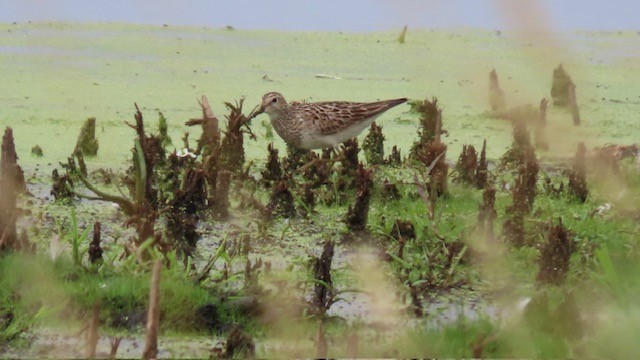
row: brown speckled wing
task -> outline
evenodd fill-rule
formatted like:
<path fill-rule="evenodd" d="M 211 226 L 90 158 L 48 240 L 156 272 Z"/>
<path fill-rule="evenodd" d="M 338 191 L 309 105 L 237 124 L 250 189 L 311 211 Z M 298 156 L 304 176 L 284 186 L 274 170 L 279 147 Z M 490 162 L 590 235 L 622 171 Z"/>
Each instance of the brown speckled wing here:
<path fill-rule="evenodd" d="M 361 122 L 378 115 L 387 110 L 406 101 L 406 98 L 396 99 L 369 103 L 355 102 L 321 102 L 302 104 L 296 104 L 297 109 L 305 118 L 312 121 L 311 126 L 316 128 L 322 135 L 329 135 L 337 133 L 353 125 Z"/>

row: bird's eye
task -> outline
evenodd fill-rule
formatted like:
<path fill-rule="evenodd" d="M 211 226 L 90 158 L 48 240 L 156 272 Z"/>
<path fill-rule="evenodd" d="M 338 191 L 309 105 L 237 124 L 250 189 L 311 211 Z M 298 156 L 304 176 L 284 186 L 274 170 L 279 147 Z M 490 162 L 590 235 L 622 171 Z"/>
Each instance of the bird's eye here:
<path fill-rule="evenodd" d="M 272 103 L 276 103 L 277 102 L 277 98 L 273 98 L 272 101 Z"/>

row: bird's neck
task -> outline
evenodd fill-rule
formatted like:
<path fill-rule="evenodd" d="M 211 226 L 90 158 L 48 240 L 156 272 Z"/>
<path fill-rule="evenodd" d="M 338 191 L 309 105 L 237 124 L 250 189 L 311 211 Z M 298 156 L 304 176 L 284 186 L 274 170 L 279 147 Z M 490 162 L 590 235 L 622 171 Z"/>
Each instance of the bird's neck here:
<path fill-rule="evenodd" d="M 268 113 L 269 116 L 272 121 L 283 121 L 288 118 L 287 117 L 289 110 L 289 106 L 277 109 L 271 109 Z"/>

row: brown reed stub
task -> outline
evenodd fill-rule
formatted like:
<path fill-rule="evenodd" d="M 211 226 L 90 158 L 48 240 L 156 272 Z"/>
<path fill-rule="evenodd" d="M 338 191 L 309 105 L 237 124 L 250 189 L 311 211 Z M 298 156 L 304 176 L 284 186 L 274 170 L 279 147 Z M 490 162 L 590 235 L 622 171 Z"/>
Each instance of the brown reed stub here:
<path fill-rule="evenodd" d="M 172 144 L 172 141 L 168 134 L 168 127 L 167 120 L 161 111 L 159 111 L 158 114 L 159 117 L 158 122 L 158 128 L 159 136 L 164 147 Z"/>
<path fill-rule="evenodd" d="M 455 168 L 457 175 L 457 180 L 464 184 L 471 185 L 475 185 L 476 181 L 476 176 L 478 165 L 477 153 L 473 145 L 464 145 Z"/>
<path fill-rule="evenodd" d="M 97 302 L 93 307 L 91 320 L 90 321 L 88 327 L 86 338 L 85 354 L 86 358 L 91 359 L 96 358 L 96 350 L 99 337 L 98 331 L 99 321 L 100 306 Z"/>
<path fill-rule="evenodd" d="M 397 185 L 396 184 L 391 182 L 387 179 L 384 179 L 383 183 L 382 192 L 383 197 L 387 200 L 397 200 L 401 198 L 401 195 Z"/>
<path fill-rule="evenodd" d="M 145 346 L 142 354 L 143 359 L 153 359 L 157 358 L 158 352 L 158 336 L 160 321 L 160 281 L 162 266 L 162 260 L 156 260 L 153 267 L 152 272 L 150 289 L 148 310 L 146 326 L 146 333 Z"/>
<path fill-rule="evenodd" d="M 72 160 L 74 158 L 75 158 L 80 172 L 84 177 L 88 176 L 88 172 L 85 161 L 84 160 L 84 156 L 82 152 L 78 151 L 73 154 Z"/>
<path fill-rule="evenodd" d="M 527 193 L 524 176 L 520 173 L 515 179 L 511 192 L 512 192 L 512 204 L 506 210 L 506 219 L 503 225 L 503 235 L 507 241 L 517 247 L 525 245 L 526 241 L 524 223 L 525 214 L 528 214 Z"/>
<path fill-rule="evenodd" d="M 262 259 L 263 258 L 259 258 L 252 263 L 248 258 L 245 263 L 244 282 L 244 291 L 248 293 L 252 293 L 256 294 L 261 292 L 260 286 L 258 282 L 258 273 L 263 264 Z"/>
<path fill-rule="evenodd" d="M 506 102 L 503 90 L 500 87 L 497 73 L 494 68 L 489 75 L 489 98 L 490 106 L 492 111 L 503 111 L 506 107 Z"/>
<path fill-rule="evenodd" d="M 347 348 L 346 353 L 348 358 L 358 358 L 359 350 L 359 339 L 358 335 L 355 331 L 347 337 Z"/>
<path fill-rule="evenodd" d="M 344 142 L 341 151 L 341 153 L 343 156 L 341 175 L 345 175 L 354 174 L 359 164 L 358 157 L 360 149 L 356 138 Z"/>
<path fill-rule="evenodd" d="M 99 221 L 95 221 L 93 228 L 93 237 L 88 250 L 89 258 L 90 263 L 95 264 L 101 262 L 102 260 L 103 251 L 101 247 L 101 224 Z"/>
<path fill-rule="evenodd" d="M 544 180 L 543 188 L 546 194 L 556 197 L 560 197 L 565 191 L 565 185 L 563 181 L 560 181 L 558 185 L 556 186 L 555 184 L 549 176 L 546 176 Z"/>
<path fill-rule="evenodd" d="M 313 312 L 318 315 L 324 315 L 333 303 L 333 286 L 331 274 L 331 269 L 334 252 L 334 242 L 329 240 L 325 242 L 321 256 L 315 259 L 313 270 L 313 275 L 314 279 L 318 280 L 314 285 L 313 295 L 312 300 Z"/>
<path fill-rule="evenodd" d="M 532 148 L 529 131 L 528 130 L 525 121 L 520 120 L 513 122 L 512 128 L 513 140 L 511 147 L 500 157 L 500 167 L 508 169 L 517 169 L 522 162 L 522 159 L 525 151 Z"/>
<path fill-rule="evenodd" d="M 401 152 L 395 144 L 392 148 L 391 153 L 386 160 L 387 164 L 394 166 L 399 166 L 403 163 L 402 162 Z"/>
<path fill-rule="evenodd" d="M 214 216 L 218 219 L 224 219 L 228 218 L 229 214 L 229 208 L 230 204 L 229 195 L 230 186 L 233 173 L 226 170 L 221 170 L 218 174 L 215 192 L 213 198 L 213 208 Z"/>
<path fill-rule="evenodd" d="M 373 169 L 367 169 L 360 163 L 357 167 L 356 184 L 357 190 L 355 202 L 353 206 L 350 205 L 347 212 L 346 219 L 347 226 L 351 231 L 364 230 L 366 227 L 368 217 L 370 200 L 373 186 Z"/>
<path fill-rule="evenodd" d="M 363 142 L 362 146 L 366 160 L 369 165 L 376 165 L 384 163 L 384 142 L 385 138 L 382 132 L 382 127 L 373 122 L 371 125 L 370 130 Z"/>
<path fill-rule="evenodd" d="M 282 177 L 283 173 L 282 168 L 278 154 L 278 150 L 274 147 L 273 143 L 270 143 L 267 148 L 268 154 L 268 158 L 264 168 L 261 172 L 262 178 L 262 183 L 267 187 L 271 187 L 272 183 L 279 181 Z"/>
<path fill-rule="evenodd" d="M 547 117 L 548 105 L 548 100 L 544 98 L 540 101 L 539 110 L 539 117 L 537 122 L 535 122 L 534 129 L 534 142 L 536 149 L 545 150 L 549 150 L 549 143 L 547 139 L 546 132 Z"/>
<path fill-rule="evenodd" d="M 340 192 L 356 187 L 358 172 L 358 167 L 359 165 L 358 156 L 360 149 L 356 138 L 347 141 L 342 144 L 338 157 L 341 161 L 341 165 L 337 171 L 338 175 L 334 184 L 335 188 Z M 340 201 L 344 200 L 344 196 L 338 199 Z"/>
<path fill-rule="evenodd" d="M 38 145 L 36 145 L 31 148 L 31 152 L 32 156 L 38 157 L 42 157 L 44 156 L 43 149 Z"/>
<path fill-rule="evenodd" d="M 328 160 L 331 158 L 330 153 L 323 152 L 322 158 L 313 152 L 309 152 L 306 156 L 307 160 L 311 162 L 311 166 L 307 167 L 303 172 L 303 176 L 312 189 L 316 189 L 323 185 L 327 185 L 331 184 L 330 178 L 333 171 L 334 162 Z"/>
<path fill-rule="evenodd" d="M 155 247 L 165 254 L 169 249 L 169 244 L 162 242 L 162 234 L 155 232 L 155 225 L 159 215 L 158 209 L 159 203 L 158 195 L 156 166 L 165 163 L 165 152 L 160 140 L 157 136 L 147 136 L 144 129 L 143 115 L 135 103 L 136 112 L 134 116 L 136 124 L 126 124 L 135 130 L 137 135 L 132 152 L 132 165 L 129 171 L 128 181 L 131 194 L 130 198 L 119 195 L 113 195 L 96 188 L 76 166 L 74 160 L 70 157 L 67 169 L 74 179 L 83 183 L 88 190 L 96 196 L 89 196 L 75 192 L 78 196 L 95 200 L 101 200 L 116 203 L 128 218 L 124 224 L 135 227 L 136 235 L 125 244 L 125 254 L 137 253 L 140 259 L 149 256 L 149 252 L 139 253 L 137 248 L 148 239 L 153 238 Z"/>
<path fill-rule="evenodd" d="M 418 132 L 421 140 L 413 145 L 412 152 L 415 158 L 423 163 L 427 168 L 427 174 L 429 177 L 428 190 L 432 201 L 446 193 L 447 189 L 448 164 L 446 162 L 446 153 L 447 145 L 441 142 L 442 126 L 442 111 L 437 105 L 437 100 L 435 97 L 431 103 L 427 100 L 412 105 L 412 109 L 416 107 L 421 116 L 421 128 Z"/>
<path fill-rule="evenodd" d="M 558 64 L 560 65 L 553 71 L 553 75 L 551 91 L 550 93 L 553 101 L 554 106 L 559 106 L 561 107 L 570 106 L 570 93 L 569 89 L 572 85 L 575 86 L 571 78 L 565 70 L 562 64 Z"/>
<path fill-rule="evenodd" d="M 569 180 L 568 184 L 569 192 L 581 202 L 585 202 L 589 193 L 586 180 L 586 146 L 582 142 L 578 144 L 578 148 L 574 160 L 573 167 L 569 173 Z"/>
<path fill-rule="evenodd" d="M 485 188 L 483 192 L 482 201 L 479 207 L 478 218 L 478 227 L 480 231 L 485 233 L 487 239 L 494 239 L 494 222 L 497 217 L 497 213 L 495 209 L 495 200 L 496 190 L 491 183 L 487 183 Z"/>
<path fill-rule="evenodd" d="M 325 334 L 323 323 L 323 319 L 319 321 L 318 329 L 316 335 L 315 341 L 316 345 L 316 359 L 323 359 L 327 358 L 328 347 L 328 343 L 326 339 Z"/>
<path fill-rule="evenodd" d="M 514 143 L 511 148 L 503 158 L 508 154 L 516 158 L 508 160 L 512 161 L 516 161 L 518 171 L 512 189 L 512 204 L 506 210 L 507 216 L 503 228 L 503 234 L 507 240 L 517 247 L 525 245 L 526 240 L 524 224 L 525 216 L 529 214 L 533 208 L 534 203 L 537 190 L 537 179 L 539 168 L 539 164 L 536 158 L 535 151 L 529 142 L 528 133 L 524 127 L 517 129 L 514 125 Z"/>
<path fill-rule="evenodd" d="M 202 112 L 202 118 L 192 119 L 186 122 L 187 126 L 201 125 L 202 129 L 201 136 L 198 141 L 198 144 L 194 154 L 202 156 L 202 169 L 205 171 L 210 195 L 215 193 L 217 182 L 217 176 L 220 169 L 220 161 L 221 133 L 219 127 L 219 121 L 212 111 L 206 96 L 203 94 L 199 102 Z"/>
<path fill-rule="evenodd" d="M 478 165 L 476 169 L 475 180 L 475 185 L 477 189 L 483 189 L 486 187 L 488 176 L 488 163 L 486 155 L 486 147 L 487 143 L 486 139 L 484 139 L 479 161 L 478 160 Z"/>
<path fill-rule="evenodd" d="M 416 238 L 415 228 L 413 224 L 410 220 L 406 220 L 396 219 L 393 226 L 390 235 L 399 243 L 397 256 L 400 258 L 403 258 L 404 252 L 404 248 L 407 242 Z"/>
<path fill-rule="evenodd" d="M 237 325 L 235 325 L 228 335 L 226 340 L 224 353 L 221 358 L 228 359 L 250 358 L 251 359 L 255 358 L 255 344 L 253 338 L 249 334 L 244 331 Z"/>
<path fill-rule="evenodd" d="M 575 126 L 579 126 L 581 123 L 580 113 L 577 101 L 576 88 L 575 84 L 571 83 L 567 89 L 568 93 L 569 106 L 572 114 L 573 124 Z"/>
<path fill-rule="evenodd" d="M 271 217 L 277 217 L 292 218 L 296 216 L 296 211 L 294 199 L 290 189 L 289 181 L 285 180 L 281 180 L 275 184 L 268 204 L 266 209 Z"/>
<path fill-rule="evenodd" d="M 115 337 L 110 339 L 110 357 L 111 359 L 115 359 L 116 358 L 120 343 L 121 343 L 122 337 Z"/>
<path fill-rule="evenodd" d="M 585 334 L 585 316 L 581 312 L 576 302 L 575 296 L 573 292 L 567 291 L 565 290 L 563 294 L 563 300 L 556 308 L 553 312 L 555 331 L 562 336 L 572 340 L 580 340 Z"/>
<path fill-rule="evenodd" d="M 414 314 L 417 318 L 421 318 L 424 316 L 424 312 L 422 302 L 420 298 L 419 289 L 416 285 L 415 287 L 412 283 L 409 283 L 409 293 L 411 301 L 411 307 L 414 313 Z"/>
<path fill-rule="evenodd" d="M 399 240 L 400 238 L 404 238 L 408 240 L 412 240 L 416 239 L 416 234 L 414 224 L 409 220 L 405 220 L 397 219 L 394 223 L 390 234 L 394 239 Z"/>
<path fill-rule="evenodd" d="M 299 149 L 287 143 L 287 155 L 282 161 L 284 171 L 289 173 L 294 171 L 306 163 L 311 155 L 311 150 Z"/>
<path fill-rule="evenodd" d="M 192 255 L 200 236 L 196 228 L 200 216 L 199 213 L 207 207 L 207 189 L 205 172 L 187 160 L 186 169 L 181 172 L 182 178 L 176 188 L 173 188 L 173 196 L 165 202 L 168 208 L 166 213 L 167 227 L 167 231 L 174 247 L 186 255 Z"/>
<path fill-rule="evenodd" d="M 529 148 L 523 153 L 523 157 L 521 161 L 521 165 L 519 167 L 519 174 L 524 180 L 523 184 L 525 188 L 528 213 L 532 210 L 537 192 L 537 184 L 539 168 L 539 163 L 537 159 L 533 148 Z"/>
<path fill-rule="evenodd" d="M 404 44 L 406 39 L 406 34 L 408 29 L 407 25 L 405 25 L 399 36 L 398 41 L 400 44 Z"/>
<path fill-rule="evenodd" d="M 69 174 L 65 172 L 62 176 L 59 173 L 57 168 L 52 171 L 52 188 L 50 194 L 54 196 L 55 200 L 72 199 L 74 195 L 74 183 L 72 179 Z"/>
<path fill-rule="evenodd" d="M 245 162 L 244 143 L 244 132 L 241 128 L 247 123 L 247 118 L 242 114 L 242 110 L 244 99 L 241 99 L 234 104 L 227 102 L 224 104 L 230 112 L 225 116 L 227 120 L 227 129 L 221 144 L 221 164 L 224 169 L 235 173 L 240 171 Z"/>
<path fill-rule="evenodd" d="M 316 200 L 316 194 L 310 183 L 306 183 L 302 185 L 302 202 L 305 206 L 300 206 L 300 211 L 303 216 L 307 217 L 313 213 L 315 208 Z"/>
<path fill-rule="evenodd" d="M 18 210 L 16 206 L 18 193 L 24 184 L 24 176 L 21 169 L 17 163 L 18 158 L 16 153 L 12 129 L 7 126 L 2 140 L 2 144 L 0 164 L 0 252 L 10 250 L 16 250 L 19 244 L 16 227 L 16 222 L 18 215 Z"/>
<path fill-rule="evenodd" d="M 418 132 L 419 139 L 413 144 L 409 155 L 411 158 L 418 159 L 420 158 L 420 153 L 424 152 L 427 145 L 435 140 L 439 140 L 440 135 L 447 132 L 442 127 L 441 119 L 442 117 L 442 109 L 439 108 L 437 98 L 434 97 L 430 102 L 428 99 L 411 103 L 411 110 L 418 113 L 420 117 L 420 122 Z"/>
<path fill-rule="evenodd" d="M 428 189 L 430 196 L 434 199 L 443 195 L 446 193 L 448 186 L 447 180 L 448 172 L 448 165 L 445 159 L 447 146 L 443 143 L 435 140 L 425 146 L 419 155 L 419 159 L 429 168 L 430 168 Z"/>
<path fill-rule="evenodd" d="M 96 156 L 99 148 L 99 144 L 97 139 L 95 138 L 96 126 L 96 117 L 89 117 L 85 122 L 83 126 L 80 131 L 74 150 L 74 152 L 81 152 L 85 155 L 90 156 Z"/>
<path fill-rule="evenodd" d="M 31 242 L 29 239 L 26 229 L 22 228 L 18 237 L 18 245 L 15 249 L 29 254 L 35 254 L 37 249 L 36 244 Z"/>
<path fill-rule="evenodd" d="M 637 144 L 629 145 L 625 145 L 608 144 L 594 149 L 596 159 L 600 164 L 601 167 L 605 167 L 605 170 L 610 171 L 615 174 L 620 173 L 620 162 L 626 158 L 636 158 L 640 153 L 640 149 Z"/>
<path fill-rule="evenodd" d="M 547 232 L 546 240 L 541 244 L 538 261 L 539 267 L 539 271 L 536 278 L 538 283 L 545 284 L 559 285 L 564 282 L 569 268 L 571 254 L 575 251 L 576 247 L 571 232 L 564 227 L 560 217 L 556 226 L 550 221 L 547 227 L 546 234 Z"/>

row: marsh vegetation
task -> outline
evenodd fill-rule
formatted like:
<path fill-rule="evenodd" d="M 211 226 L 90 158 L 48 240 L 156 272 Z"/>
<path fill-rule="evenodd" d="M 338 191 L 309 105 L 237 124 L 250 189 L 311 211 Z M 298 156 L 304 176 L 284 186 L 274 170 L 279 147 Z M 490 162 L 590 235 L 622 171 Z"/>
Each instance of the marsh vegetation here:
<path fill-rule="evenodd" d="M 638 73 L 640 68 L 629 60 L 600 53 L 598 45 L 621 46 L 635 39 L 633 34 L 579 34 L 574 41 L 595 41 L 579 57 L 532 66 L 518 56 L 526 46 L 496 33 L 424 31 L 368 34 L 280 33 L 120 25 L 17 24 L 0 26 L 2 68 L 9 75 L 0 97 L 0 113 L 4 130 L 0 169 L 0 355 L 12 357 L 493 357 L 629 357 L 637 355 L 638 307 L 633 301 L 640 289 L 638 231 L 640 189 L 636 124 L 632 115 L 640 106 L 618 77 L 622 70 Z M 263 89 L 284 88 L 306 101 L 411 96 L 410 106 L 392 110 L 361 135 L 333 150 L 302 151 L 286 147 L 260 119 L 247 120 Z M 42 78 L 49 92 L 23 84 L 21 65 L 38 74 L 57 70 L 74 77 Z M 470 69 L 462 51 L 474 45 L 481 65 Z M 140 45 L 141 35 L 164 40 L 163 46 Z M 383 64 L 366 54 L 381 51 L 388 55 Z M 356 45 L 360 61 L 343 62 Z M 339 71 L 334 78 L 314 76 Z M 81 50 L 92 39 L 99 39 L 94 46 Z M 303 54 L 295 62 L 285 54 Z M 44 67 L 42 56 L 55 59 Z M 318 95 L 305 87 L 312 82 Z"/>

